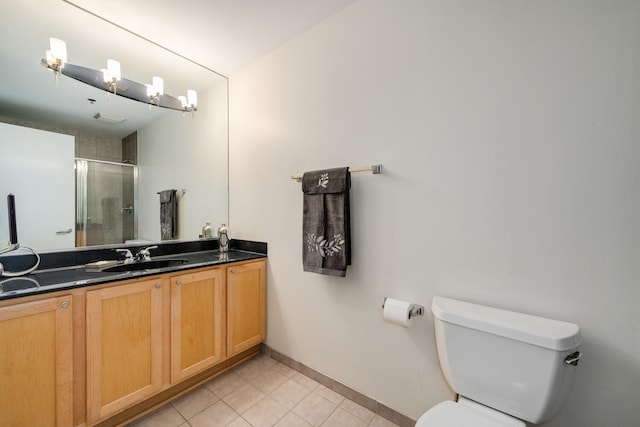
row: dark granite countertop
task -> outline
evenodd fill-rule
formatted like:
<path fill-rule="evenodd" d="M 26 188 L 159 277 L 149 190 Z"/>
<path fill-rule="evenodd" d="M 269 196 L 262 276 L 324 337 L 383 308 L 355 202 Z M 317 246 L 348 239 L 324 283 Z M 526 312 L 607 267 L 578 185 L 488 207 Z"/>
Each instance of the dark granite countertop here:
<path fill-rule="evenodd" d="M 141 277 L 167 273 L 178 272 L 191 269 L 262 258 L 266 258 L 266 244 L 250 245 L 236 244 L 228 252 L 222 253 L 210 246 L 204 246 L 195 251 L 183 252 L 175 248 L 163 248 L 158 251 L 163 254 L 159 256 L 152 256 L 152 260 L 178 259 L 185 260 L 185 264 L 163 268 L 154 268 L 135 271 L 114 272 L 96 271 L 88 271 L 84 264 L 92 261 L 87 261 L 79 265 L 64 265 L 60 267 L 53 265 L 46 269 L 37 270 L 30 274 L 13 278 L 5 277 L 0 278 L 0 300 L 23 297 L 33 295 L 95 285 Z M 194 249 L 192 245 L 186 245 L 182 249 Z M 252 249 L 258 251 L 247 250 Z"/>

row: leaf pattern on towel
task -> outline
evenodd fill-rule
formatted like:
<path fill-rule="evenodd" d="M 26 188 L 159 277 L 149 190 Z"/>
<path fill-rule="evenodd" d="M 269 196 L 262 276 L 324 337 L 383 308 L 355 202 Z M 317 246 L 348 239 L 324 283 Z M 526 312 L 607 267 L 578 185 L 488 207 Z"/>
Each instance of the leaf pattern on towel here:
<path fill-rule="evenodd" d="M 318 251 L 322 257 L 331 256 L 339 252 L 344 248 L 341 247 L 345 244 L 345 240 L 340 233 L 335 235 L 331 241 L 327 240 L 324 236 L 318 236 L 314 233 L 307 233 L 307 250 L 310 252 Z"/>
<path fill-rule="evenodd" d="M 323 173 L 319 179 L 317 186 L 320 186 L 324 188 L 327 188 L 327 184 L 329 183 L 328 173 Z"/>
<path fill-rule="evenodd" d="M 161 225 L 161 240 L 168 240 L 172 238 L 172 228 L 171 224 L 164 223 L 162 224 Z"/>

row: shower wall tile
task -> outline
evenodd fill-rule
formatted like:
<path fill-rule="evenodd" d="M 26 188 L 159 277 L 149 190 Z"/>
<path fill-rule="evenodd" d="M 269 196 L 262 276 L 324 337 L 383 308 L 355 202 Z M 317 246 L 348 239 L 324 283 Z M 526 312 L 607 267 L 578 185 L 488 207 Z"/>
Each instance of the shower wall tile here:
<path fill-rule="evenodd" d="M 137 131 L 125 137 L 122 141 L 122 162 L 126 163 L 137 164 Z"/>
<path fill-rule="evenodd" d="M 55 126 L 18 119 L 5 116 L 0 116 L 0 122 L 70 135 L 75 136 L 75 153 L 76 157 L 98 160 L 117 162 L 122 162 L 126 160 L 131 160 L 134 165 L 137 161 L 137 133 L 135 132 L 125 138 L 127 142 L 119 138 L 102 136 L 84 133 Z"/>

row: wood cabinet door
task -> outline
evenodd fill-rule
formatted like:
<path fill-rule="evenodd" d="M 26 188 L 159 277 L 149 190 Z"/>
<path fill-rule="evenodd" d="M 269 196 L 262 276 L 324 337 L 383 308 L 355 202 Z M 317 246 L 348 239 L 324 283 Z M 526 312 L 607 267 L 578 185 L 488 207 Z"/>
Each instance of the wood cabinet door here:
<path fill-rule="evenodd" d="M 227 268 L 227 355 L 231 356 L 262 342 L 266 335 L 266 288 L 266 265 L 264 261 L 260 261 Z"/>
<path fill-rule="evenodd" d="M 0 308 L 0 424 L 8 426 L 53 426 L 64 427 L 73 425 L 73 361 L 72 297 L 68 296 L 21 304 Z"/>
<path fill-rule="evenodd" d="M 225 268 L 216 268 L 209 270 L 176 276 L 171 279 L 171 382 L 174 383 L 212 366 L 223 359 L 222 344 L 222 337 L 224 317 L 223 293 L 225 276 Z"/>
<path fill-rule="evenodd" d="M 162 383 L 162 281 L 158 279 L 86 292 L 87 350 L 87 407 L 89 424 L 111 415 L 160 391 Z"/>

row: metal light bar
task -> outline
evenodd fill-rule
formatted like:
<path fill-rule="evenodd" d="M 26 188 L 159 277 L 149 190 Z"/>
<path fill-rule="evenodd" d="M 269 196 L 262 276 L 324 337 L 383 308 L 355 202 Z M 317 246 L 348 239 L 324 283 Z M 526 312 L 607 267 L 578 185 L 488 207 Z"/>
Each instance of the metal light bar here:
<path fill-rule="evenodd" d="M 57 71 L 66 76 L 107 92 L 143 103 L 153 105 L 164 108 L 185 112 L 197 111 L 197 107 L 184 107 L 182 102 L 177 98 L 167 94 L 161 94 L 153 98 L 148 97 L 147 85 L 127 79 L 123 77 L 115 83 L 117 90 L 112 90 L 110 84 L 104 81 L 104 76 L 103 71 L 80 66 L 68 63 L 65 63 L 63 68 L 59 70 L 52 69 L 48 64 L 46 59 L 42 59 L 41 64 L 50 69 Z"/>

